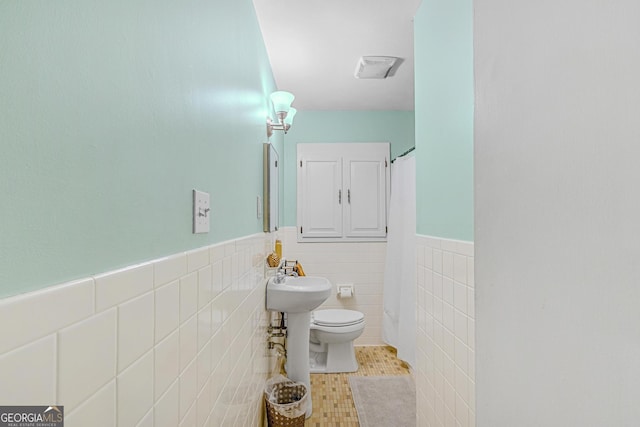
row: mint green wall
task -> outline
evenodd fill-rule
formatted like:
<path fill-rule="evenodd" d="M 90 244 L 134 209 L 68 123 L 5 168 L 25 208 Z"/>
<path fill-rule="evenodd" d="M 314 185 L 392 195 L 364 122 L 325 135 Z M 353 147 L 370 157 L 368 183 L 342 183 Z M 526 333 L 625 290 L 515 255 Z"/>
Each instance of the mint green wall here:
<path fill-rule="evenodd" d="M 451 1 L 439 0 L 424 0 L 415 18 L 415 92 L 417 204 L 417 234 L 469 241 L 473 241 L 473 53 L 472 25 L 473 13 L 472 0 Z"/>
<path fill-rule="evenodd" d="M 46 1 L 0 1 L 0 296 L 12 295 L 220 241 L 262 231 L 262 222 L 256 216 L 256 197 L 262 194 L 262 143 L 266 141 L 265 128 L 268 95 L 274 88 L 274 81 L 251 0 L 224 2 L 180 1 L 54 0 Z M 211 233 L 202 235 L 191 234 L 191 190 L 195 188 L 211 193 L 212 215 Z M 282 152 L 281 138 L 277 144 Z"/>
<path fill-rule="evenodd" d="M 295 118 L 294 125 L 285 137 L 284 146 L 285 159 L 284 184 L 284 226 L 296 226 L 296 143 L 320 142 L 325 143 L 348 142 L 389 142 L 391 146 L 391 153 L 392 159 L 415 145 L 414 119 L 414 111 L 299 111 Z"/>

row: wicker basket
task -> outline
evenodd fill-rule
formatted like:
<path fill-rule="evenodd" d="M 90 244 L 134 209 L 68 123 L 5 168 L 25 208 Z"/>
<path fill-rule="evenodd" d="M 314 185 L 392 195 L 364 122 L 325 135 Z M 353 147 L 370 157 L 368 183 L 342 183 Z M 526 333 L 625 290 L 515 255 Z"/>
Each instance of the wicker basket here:
<path fill-rule="evenodd" d="M 307 389 L 304 384 L 288 381 L 277 383 L 272 385 L 269 393 L 265 392 L 265 400 L 268 424 L 269 427 L 304 427 L 305 421 L 305 414 L 307 406 Z"/>

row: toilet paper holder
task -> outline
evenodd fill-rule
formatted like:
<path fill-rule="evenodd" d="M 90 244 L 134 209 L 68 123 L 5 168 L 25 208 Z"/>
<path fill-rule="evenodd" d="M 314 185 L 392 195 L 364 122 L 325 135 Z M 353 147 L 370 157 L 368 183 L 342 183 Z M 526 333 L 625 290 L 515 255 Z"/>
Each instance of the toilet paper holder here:
<path fill-rule="evenodd" d="M 349 298 L 353 297 L 354 293 L 354 288 L 353 284 L 338 284 L 337 287 L 337 296 L 342 299 L 343 298 Z"/>

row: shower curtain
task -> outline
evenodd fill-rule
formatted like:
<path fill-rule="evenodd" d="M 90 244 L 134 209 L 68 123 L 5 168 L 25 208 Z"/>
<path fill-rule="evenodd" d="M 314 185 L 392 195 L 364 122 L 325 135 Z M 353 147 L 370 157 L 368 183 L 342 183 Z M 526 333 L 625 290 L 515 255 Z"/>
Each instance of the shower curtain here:
<path fill-rule="evenodd" d="M 416 211 L 415 192 L 415 157 L 400 157 L 391 165 L 391 193 L 390 198 L 386 258 L 383 292 L 383 316 L 382 333 L 384 341 L 397 349 L 398 358 L 415 367 L 416 302 L 415 259 Z"/>

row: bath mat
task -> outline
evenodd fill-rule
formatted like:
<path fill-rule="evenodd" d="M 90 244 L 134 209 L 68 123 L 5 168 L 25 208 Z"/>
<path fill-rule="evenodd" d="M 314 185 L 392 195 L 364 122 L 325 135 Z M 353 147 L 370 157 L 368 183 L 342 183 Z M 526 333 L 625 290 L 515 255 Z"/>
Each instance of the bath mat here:
<path fill-rule="evenodd" d="M 360 427 L 416 427 L 416 407 L 415 386 L 411 375 L 403 375 L 401 376 L 388 376 L 362 377 L 354 376 L 348 377 L 359 420 Z"/>

